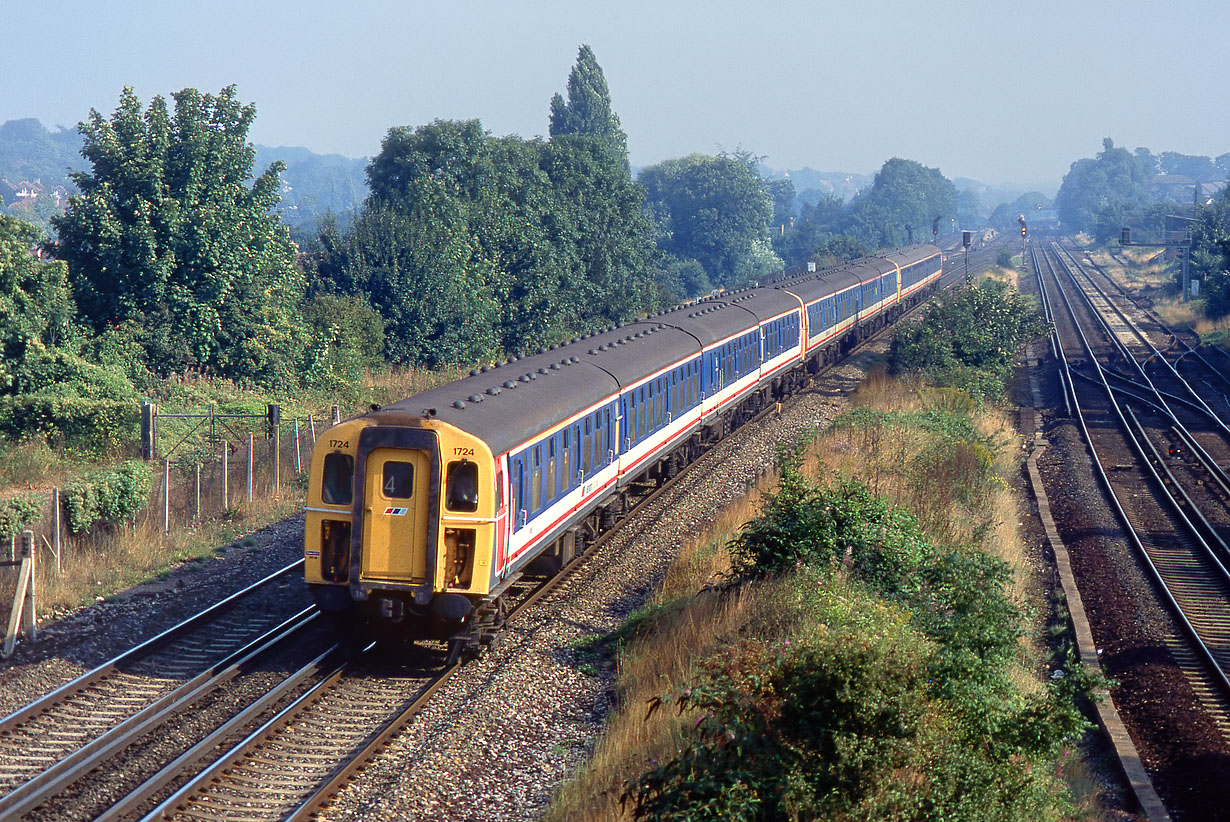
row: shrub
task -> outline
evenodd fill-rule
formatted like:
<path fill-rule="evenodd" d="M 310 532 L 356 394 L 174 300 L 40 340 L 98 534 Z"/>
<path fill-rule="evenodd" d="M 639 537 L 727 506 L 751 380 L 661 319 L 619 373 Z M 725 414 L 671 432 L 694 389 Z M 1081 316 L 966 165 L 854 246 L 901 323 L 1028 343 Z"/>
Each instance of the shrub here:
<path fill-rule="evenodd" d="M 1049 763 L 1064 740 L 1082 731 L 1083 721 L 1070 700 L 1089 683 L 1077 669 L 1035 698 L 1022 698 L 1008 686 L 997 689 L 942 664 L 952 632 L 943 637 L 923 636 L 911 611 L 879 600 L 873 592 L 843 576 L 812 569 L 801 572 L 785 582 L 795 592 L 800 626 L 793 639 L 771 645 L 748 639 L 705 661 L 694 683 L 669 692 L 650 712 L 666 706 L 696 715 L 688 741 L 677 753 L 630 784 L 625 795 L 638 818 L 665 820 L 894 819 L 1029 820 L 1066 818 L 1068 807 Z"/>
<path fill-rule="evenodd" d="M 87 530 L 97 522 L 116 523 L 132 519 L 146 502 L 153 482 L 153 472 L 145 462 L 133 460 L 121 464 L 114 469 L 96 471 L 79 480 L 68 483 L 63 490 L 62 497 L 68 527 L 72 533 L 78 534 Z"/>
<path fill-rule="evenodd" d="M 122 402 L 39 395 L 23 395 L 14 397 L 0 397 L 0 434 L 15 441 L 23 441 L 34 436 L 44 436 L 52 446 L 62 447 L 87 457 L 114 456 L 137 442 L 139 435 L 139 408 L 136 402 Z"/>
<path fill-rule="evenodd" d="M 7 540 L 42 518 L 44 501 L 41 495 L 35 492 L 31 492 L 14 496 L 0 502 L 0 536 Z"/>

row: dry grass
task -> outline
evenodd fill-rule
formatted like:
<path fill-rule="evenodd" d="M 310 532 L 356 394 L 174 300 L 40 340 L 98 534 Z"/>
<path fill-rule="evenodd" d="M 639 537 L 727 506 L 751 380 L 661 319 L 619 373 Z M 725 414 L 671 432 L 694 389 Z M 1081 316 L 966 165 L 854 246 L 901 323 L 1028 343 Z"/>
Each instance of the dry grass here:
<path fill-rule="evenodd" d="M 759 512 L 759 498 L 777 482 L 771 474 L 743 500 L 723 511 L 711 526 L 684 548 L 653 603 L 667 613 L 657 615 L 654 635 L 629 644 L 618 657 L 617 684 L 621 710 L 612 715 L 590 763 L 557 793 L 547 820 L 617 820 L 630 818 L 630 809 L 621 809 L 619 800 L 627 784 L 685 744 L 692 717 L 661 709 L 647 722 L 646 707 L 651 700 L 693 680 L 698 663 L 719 653 L 734 639 L 751 635 L 767 643 L 788 634 L 792 627 L 778 623 L 785 609 L 774 599 L 783 588 L 773 582 L 761 582 L 724 597 L 708 592 L 705 587 L 731 568 L 727 544 Z M 978 432 L 999 444 L 990 471 L 995 478 L 976 507 L 950 496 L 937 478 L 921 486 L 900 469 L 918 454 L 923 438 L 912 428 L 893 427 L 829 430 L 811 442 L 802 470 L 815 477 L 842 473 L 860 478 L 875 491 L 918 513 L 935 539 L 976 542 L 1003 558 L 1015 571 L 1015 596 L 1023 600 L 1028 584 L 1017 502 L 1002 478 L 1017 472 L 1022 446 L 1007 414 L 991 409 L 975 409 L 968 398 L 956 391 L 930 389 L 916 381 L 891 379 L 881 367 L 870 372 L 853 396 L 853 404 L 880 412 L 919 412 L 929 408 L 972 412 Z M 1041 685 L 1023 666 L 1016 676 L 1025 691 Z M 1033 652 L 1023 648 L 1023 660 Z"/>
<path fill-rule="evenodd" d="M 78 538 L 64 535 L 59 575 L 50 548 L 51 520 L 33 524 L 38 546 L 38 606 L 41 617 L 53 616 L 166 574 L 184 562 L 201 561 L 235 546 L 236 539 L 293 514 L 303 502 L 294 471 L 294 437 L 282 436 L 282 490 L 275 495 L 268 445 L 258 432 L 252 500 L 246 501 L 245 448 L 232 455 L 229 474 L 230 504 L 224 511 L 220 501 L 220 470 L 216 462 L 202 465 L 202 519 L 196 520 L 196 496 L 191 466 L 172 466 L 172 489 L 170 497 L 170 534 L 163 535 L 163 500 L 161 464 L 154 464 L 155 482 L 146 512 L 139 516 L 137 525 L 104 526 Z M 0 450 L 0 487 L 9 492 L 19 489 L 45 490 L 50 512 L 50 491 L 96 468 L 53 449 L 41 437 L 19 444 L 4 443 Z M 460 377 L 462 370 L 433 371 L 399 367 L 368 375 L 361 390 L 365 402 L 357 408 L 343 408 L 343 414 L 367 409 L 367 401 L 385 404 Z M 194 373 L 169 379 L 156 398 L 184 408 L 216 402 L 265 402 L 224 381 L 211 381 Z M 301 425 L 301 459 L 306 467 L 311 448 L 307 425 Z M 292 414 L 303 418 L 309 411 L 289 404 L 283 409 L 288 431 Z M 317 434 L 324 430 L 328 412 L 317 414 Z M 253 424 L 263 431 L 263 420 Z"/>
<path fill-rule="evenodd" d="M 292 515 L 302 504 L 294 491 L 277 497 L 267 496 L 232 509 L 224 519 L 207 520 L 190 529 L 176 529 L 164 535 L 160 518 L 147 516 L 136 524 L 97 529 L 81 537 L 65 539 L 61 552 L 61 570 L 57 575 L 52 554 L 43 544 L 38 556 L 38 607 L 41 615 L 54 617 L 74 608 L 106 598 L 131 587 L 154 580 L 187 562 L 202 562 L 233 549 L 245 547 L 243 536 L 271 523 Z"/>

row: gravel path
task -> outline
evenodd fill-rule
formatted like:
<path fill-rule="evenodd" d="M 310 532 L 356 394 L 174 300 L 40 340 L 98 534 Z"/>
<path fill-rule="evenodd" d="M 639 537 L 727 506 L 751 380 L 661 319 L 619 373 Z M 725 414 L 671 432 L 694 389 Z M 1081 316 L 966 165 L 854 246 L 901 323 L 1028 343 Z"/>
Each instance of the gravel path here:
<path fill-rule="evenodd" d="M 777 446 L 831 419 L 845 405 L 844 395 L 860 381 L 866 367 L 882 355 L 888 344 L 878 343 L 816 382 L 816 386 L 787 402 L 780 415 L 735 433 L 697 465 L 691 482 L 682 483 L 626 522 L 619 533 L 555 592 L 512 624 L 501 646 L 463 669 L 403 734 L 337 800 L 323 818 L 333 821 L 371 819 L 536 820 L 548 805 L 553 790 L 586 759 L 615 699 L 611 672 L 583 673 L 571 647 L 577 638 L 614 629 L 653 594 L 682 544 L 702 529 L 714 512 L 741 497 L 750 483 L 773 464 Z"/>

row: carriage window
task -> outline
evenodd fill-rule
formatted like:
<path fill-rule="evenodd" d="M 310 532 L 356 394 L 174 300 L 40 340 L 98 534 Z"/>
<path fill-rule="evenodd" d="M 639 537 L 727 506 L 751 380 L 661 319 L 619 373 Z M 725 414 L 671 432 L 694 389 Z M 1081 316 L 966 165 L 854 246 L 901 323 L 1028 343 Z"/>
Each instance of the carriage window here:
<path fill-rule="evenodd" d="M 383 464 L 383 472 L 382 488 L 385 498 L 407 499 L 413 496 L 413 489 L 414 469 L 412 463 L 390 461 Z"/>
<path fill-rule="evenodd" d="M 347 505 L 352 502 L 354 461 L 351 455 L 338 452 L 325 455 L 322 478 L 322 501 L 327 504 L 342 505 Z"/>
<path fill-rule="evenodd" d="M 587 417 L 584 422 L 584 437 L 582 445 L 582 469 L 587 476 L 590 471 L 592 464 L 591 458 L 592 452 L 592 437 L 591 420 Z"/>
<path fill-rule="evenodd" d="M 606 450 L 605 439 L 606 429 L 602 417 L 602 411 L 596 413 L 595 460 L 594 458 L 595 465 L 600 466 L 606 463 Z M 608 410 L 606 423 L 609 423 L 609 412 Z"/>
<path fill-rule="evenodd" d="M 541 506 L 541 492 L 542 488 L 541 479 L 541 457 L 540 446 L 536 446 L 532 452 L 532 467 L 530 492 L 531 498 L 530 511 L 537 511 Z"/>
<path fill-rule="evenodd" d="M 446 473 L 446 507 L 451 511 L 474 512 L 478 507 L 478 466 L 476 462 L 464 460 L 449 463 Z"/>
<path fill-rule="evenodd" d="M 573 479 L 570 472 L 571 462 L 570 457 L 571 453 L 569 432 L 566 428 L 562 433 L 561 474 L 562 490 L 566 490 L 571 487 Z"/>
<path fill-rule="evenodd" d="M 555 450 L 556 442 L 553 438 L 548 441 L 548 458 L 547 481 L 547 497 L 550 501 L 555 498 L 557 494 L 556 473 L 556 455 Z"/>

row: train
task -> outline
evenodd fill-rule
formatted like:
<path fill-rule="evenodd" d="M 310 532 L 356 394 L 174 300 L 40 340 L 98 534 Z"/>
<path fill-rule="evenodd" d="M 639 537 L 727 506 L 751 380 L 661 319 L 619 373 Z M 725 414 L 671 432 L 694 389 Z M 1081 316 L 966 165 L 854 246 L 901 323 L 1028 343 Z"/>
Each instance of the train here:
<path fill-rule="evenodd" d="M 558 572 L 624 512 L 632 488 L 671 477 L 740 424 L 800 386 L 853 345 L 895 319 L 941 277 L 943 256 L 935 245 L 918 245 L 820 270 L 788 270 L 778 281 L 708 298 L 470 371 L 467 377 L 350 418 L 322 433 L 313 448 L 305 509 L 305 579 L 317 606 L 344 627 L 347 638 L 449 639 L 454 650 L 480 648 L 498 633 L 509 589 L 527 573 Z"/>

